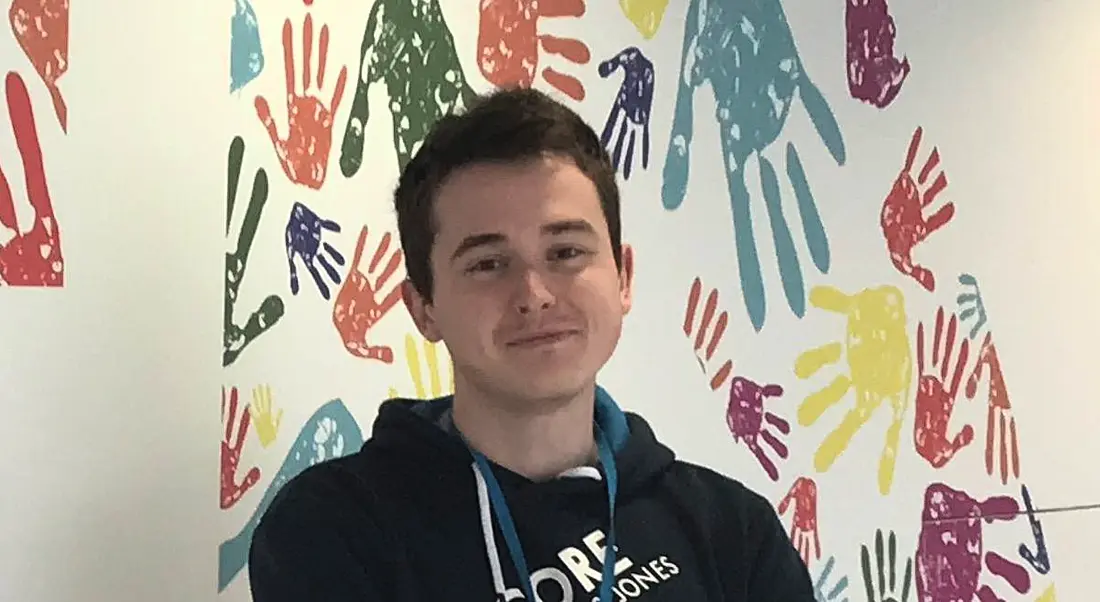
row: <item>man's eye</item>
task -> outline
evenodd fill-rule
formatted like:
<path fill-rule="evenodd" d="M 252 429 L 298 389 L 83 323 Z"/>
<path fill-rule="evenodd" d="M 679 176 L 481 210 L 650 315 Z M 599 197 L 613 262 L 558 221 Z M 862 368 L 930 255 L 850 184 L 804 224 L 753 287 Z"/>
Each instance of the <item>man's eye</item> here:
<path fill-rule="evenodd" d="M 473 264 L 469 269 L 470 272 L 482 272 L 495 270 L 500 268 L 502 262 L 497 259 L 481 259 Z"/>
<path fill-rule="evenodd" d="M 584 254 L 584 250 L 574 247 L 565 247 L 563 248 L 555 249 L 552 253 L 553 258 L 557 260 L 569 260 L 580 256 Z"/>

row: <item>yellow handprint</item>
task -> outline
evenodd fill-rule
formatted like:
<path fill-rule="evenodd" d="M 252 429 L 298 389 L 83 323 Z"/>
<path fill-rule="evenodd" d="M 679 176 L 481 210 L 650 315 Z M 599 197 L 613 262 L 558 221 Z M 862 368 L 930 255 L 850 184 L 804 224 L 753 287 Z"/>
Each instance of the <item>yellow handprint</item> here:
<path fill-rule="evenodd" d="M 644 39 L 651 39 L 657 32 L 669 0 L 619 0 L 620 6 L 623 13 L 634 25 Z"/>
<path fill-rule="evenodd" d="M 441 378 L 438 348 L 440 344 L 431 342 L 411 334 L 405 334 L 405 349 L 406 363 L 416 392 L 415 399 L 426 399 L 439 397 L 446 394 L 452 394 L 454 390 L 454 376 L 453 365 L 446 357 L 444 361 L 448 368 L 449 379 L 445 390 Z M 425 360 L 430 387 L 425 386 L 423 367 L 417 343 L 418 339 L 423 343 L 423 359 Z M 400 397 L 397 387 L 390 386 L 389 393 L 391 398 Z"/>
<path fill-rule="evenodd" d="M 1051 583 L 1046 589 L 1036 600 L 1036 602 L 1056 602 L 1055 585 Z"/>
<path fill-rule="evenodd" d="M 820 472 L 827 471 L 886 398 L 893 412 L 880 460 L 878 479 L 880 493 L 886 495 L 891 489 L 903 417 L 909 405 L 909 395 L 912 378 L 912 358 L 906 325 L 907 321 L 902 291 L 892 286 L 870 287 L 851 296 L 833 287 L 820 286 L 811 290 L 810 301 L 814 307 L 846 315 L 848 319 L 846 343 L 829 343 L 800 354 L 793 369 L 798 377 L 804 379 L 813 375 L 826 365 L 837 363 L 845 352 L 850 374 L 836 376 L 831 383 L 806 398 L 798 409 L 798 422 L 804 426 L 812 425 L 830 408 L 841 400 L 851 387 L 855 393 L 855 403 L 839 424 L 822 442 L 814 456 L 815 468 Z"/>
<path fill-rule="evenodd" d="M 267 448 L 276 440 L 284 409 L 278 408 L 273 414 L 271 389 L 269 385 L 261 385 L 253 388 L 253 400 L 249 408 L 256 434 L 263 448 Z"/>

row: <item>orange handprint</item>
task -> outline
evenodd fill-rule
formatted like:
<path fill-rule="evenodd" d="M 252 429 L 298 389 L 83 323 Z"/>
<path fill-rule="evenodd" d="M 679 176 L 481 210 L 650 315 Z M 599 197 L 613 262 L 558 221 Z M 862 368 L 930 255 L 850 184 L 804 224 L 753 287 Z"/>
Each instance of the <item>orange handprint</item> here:
<path fill-rule="evenodd" d="M 16 286 L 59 287 L 64 285 L 64 263 L 61 250 L 60 229 L 55 216 L 44 170 L 42 154 L 31 104 L 25 84 L 18 74 L 11 72 L 6 75 L 5 88 L 9 115 L 18 150 L 22 160 L 27 199 L 36 214 L 30 230 L 22 231 L 19 226 L 14 201 L 7 177 L 0 168 L 0 226 L 12 231 L 13 235 L 7 242 L 0 242 L 0 283 Z"/>
<path fill-rule="evenodd" d="M 973 399 L 977 393 L 977 387 L 987 367 L 989 372 L 987 431 L 985 458 L 987 474 L 994 475 L 994 447 L 999 448 L 999 455 L 1000 476 L 1002 484 L 1007 484 L 1010 466 L 1014 478 L 1020 478 L 1020 463 L 1016 425 L 996 349 L 991 337 L 991 332 L 987 332 L 982 344 L 976 364 L 967 382 L 966 393 L 968 399 Z M 996 434 L 999 430 L 999 440 L 995 442 Z"/>
<path fill-rule="evenodd" d="M 812 479 L 805 477 L 799 477 L 779 504 L 778 513 L 784 515 L 793 500 L 794 505 L 790 538 L 792 543 L 799 553 L 807 567 L 811 562 L 811 553 L 817 559 L 821 559 L 821 550 L 817 522 L 817 504 L 818 492 L 816 483 Z"/>
<path fill-rule="evenodd" d="M 912 172 L 922 137 L 922 127 L 917 127 L 912 137 L 905 162 L 882 206 L 880 224 L 891 260 L 898 271 L 913 278 L 928 291 L 935 291 L 935 278 L 930 270 L 913 262 L 912 255 L 913 249 L 933 233 L 945 225 L 953 218 L 955 209 L 953 203 L 948 202 L 926 218 L 924 212 L 948 185 L 945 173 L 941 170 L 934 180 L 930 177 L 939 166 L 940 156 L 937 147 L 933 148 L 915 180 Z"/>
<path fill-rule="evenodd" d="M 690 339 L 694 337 L 693 347 L 697 362 L 705 374 L 710 376 L 710 390 L 717 390 L 726 383 L 732 370 L 732 361 L 728 359 L 715 370 L 710 364 L 714 354 L 725 332 L 728 322 L 728 312 L 722 311 L 713 325 L 713 330 L 710 330 L 718 304 L 718 290 L 712 289 L 709 294 L 696 331 L 695 321 L 702 291 L 702 284 L 700 278 L 696 277 L 692 284 L 687 302 L 683 330 L 685 335 Z"/>
<path fill-rule="evenodd" d="M 534 83 L 535 73 L 540 61 L 539 50 L 551 55 L 558 55 L 575 64 L 587 64 L 591 58 L 589 48 L 580 40 L 539 34 L 537 25 L 540 18 L 581 17 L 585 12 L 585 0 L 481 0 L 478 42 L 478 64 L 482 73 L 489 82 L 498 87 L 520 86 L 527 89 Z M 585 96 L 584 85 L 575 77 L 558 71 L 551 67 L 543 67 L 541 74 L 547 83 L 577 101 L 583 100 Z"/>
<path fill-rule="evenodd" d="M 967 424 L 952 438 L 948 437 L 947 430 L 958 394 L 969 351 L 968 340 L 963 337 L 953 371 L 948 382 L 958 325 L 958 317 L 953 313 L 944 332 L 945 310 L 941 307 L 937 310 L 931 361 L 931 372 L 925 373 L 925 326 L 923 322 L 918 325 L 916 347 L 919 381 L 915 404 L 914 442 L 917 451 L 933 468 L 941 468 L 949 462 L 957 452 L 973 440 L 973 428 Z"/>
<path fill-rule="evenodd" d="M 45 85 L 50 95 L 56 115 L 63 131 L 67 131 L 67 107 L 57 86 L 57 81 L 68 69 L 69 13 L 69 0 L 13 0 L 9 12 L 9 20 L 15 37 Z"/>
<path fill-rule="evenodd" d="M 403 255 L 400 249 L 394 249 L 380 273 L 376 273 L 391 244 L 392 234 L 386 231 L 373 255 L 366 273 L 360 272 L 359 267 L 369 230 L 365 225 L 361 231 L 347 277 L 335 301 L 333 311 L 333 323 L 349 353 L 358 357 L 381 361 L 388 364 L 393 362 L 393 350 L 388 346 L 367 344 L 368 331 L 393 308 L 401 296 L 400 286 L 396 285 L 379 301 L 380 292 L 397 270 Z"/>
<path fill-rule="evenodd" d="M 325 182 L 332 140 L 333 118 L 338 109 L 347 78 L 347 66 L 341 67 L 330 105 L 327 109 L 319 98 L 309 93 L 312 82 L 313 23 L 311 15 L 306 14 L 303 27 L 303 65 L 301 94 L 296 93 L 294 76 L 295 66 L 293 53 L 292 28 L 289 18 L 284 22 L 283 41 L 288 129 L 286 140 L 279 137 L 267 100 L 261 95 L 256 97 L 255 106 L 258 117 L 268 132 L 284 171 L 291 181 L 318 190 Z M 316 93 L 323 89 L 328 49 L 329 31 L 327 24 L 321 27 L 317 72 Z"/>
<path fill-rule="evenodd" d="M 261 475 L 258 467 L 251 467 L 239 484 L 236 482 L 241 453 L 250 424 L 251 417 L 247 405 L 238 412 L 238 391 L 236 387 L 230 387 L 227 409 L 226 389 L 222 387 L 222 419 L 225 431 L 221 445 L 220 488 L 220 508 L 228 509 L 238 502 L 248 490 L 258 483 Z M 232 438 L 235 425 L 237 428 L 236 439 Z"/>

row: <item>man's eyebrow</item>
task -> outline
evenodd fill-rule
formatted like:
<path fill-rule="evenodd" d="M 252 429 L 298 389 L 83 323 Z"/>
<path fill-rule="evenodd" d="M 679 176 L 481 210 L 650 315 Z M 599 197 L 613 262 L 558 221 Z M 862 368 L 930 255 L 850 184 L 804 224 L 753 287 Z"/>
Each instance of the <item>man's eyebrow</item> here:
<path fill-rule="evenodd" d="M 479 247 L 488 246 L 503 243 L 506 239 L 503 234 L 495 233 L 485 233 L 468 236 L 463 239 L 452 254 L 451 261 L 456 261 L 463 255 Z"/>
<path fill-rule="evenodd" d="M 569 233 L 578 233 L 596 235 L 597 233 L 591 223 L 586 220 L 580 219 L 575 219 L 571 220 L 563 220 L 550 223 L 543 226 L 542 229 L 543 233 L 553 235 Z"/>

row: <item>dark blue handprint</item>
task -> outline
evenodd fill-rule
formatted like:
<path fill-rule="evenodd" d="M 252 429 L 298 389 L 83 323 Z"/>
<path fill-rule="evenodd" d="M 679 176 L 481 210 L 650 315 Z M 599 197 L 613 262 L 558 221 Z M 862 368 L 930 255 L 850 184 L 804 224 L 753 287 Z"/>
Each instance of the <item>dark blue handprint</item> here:
<path fill-rule="evenodd" d="M 715 118 L 718 124 L 730 201 L 743 297 L 750 320 L 757 332 L 764 326 L 766 311 L 764 286 L 750 211 L 751 197 L 746 187 L 744 170 L 747 160 L 755 155 L 758 159 L 763 197 L 773 237 L 780 276 L 788 305 L 798 318 L 805 313 L 805 285 L 791 232 L 781 207 L 780 187 L 775 170 L 763 152 L 778 139 L 788 118 L 796 91 L 828 152 L 840 166 L 847 159 L 842 134 L 828 104 L 803 70 L 780 0 L 745 0 L 737 3 L 691 0 L 688 8 L 677 97 L 663 177 L 662 198 L 666 210 L 678 209 L 686 196 L 694 121 L 693 94 L 698 87 L 709 81 L 716 98 Z M 786 146 L 786 171 L 795 195 L 810 255 L 819 272 L 826 273 L 831 265 L 829 243 L 796 147 L 790 142 Z"/>
<path fill-rule="evenodd" d="M 957 296 L 957 303 L 960 310 L 959 317 L 961 321 L 974 320 L 969 333 L 969 338 L 974 339 L 988 320 L 986 311 L 977 280 L 972 274 L 964 273 L 959 276 L 959 284 L 973 292 L 962 293 Z"/>
<path fill-rule="evenodd" d="M 219 545 L 218 592 L 223 591 L 246 565 L 253 536 L 261 518 L 280 489 L 291 479 L 311 466 L 358 451 L 365 441 L 360 426 L 340 399 L 334 399 L 321 406 L 303 425 L 276 475 L 268 486 L 256 508 L 239 533 Z"/>
<path fill-rule="evenodd" d="M 1021 486 L 1022 499 L 1036 546 L 1035 552 L 1031 550 L 1026 544 L 1020 544 L 1018 551 L 1021 557 L 1026 561 L 1040 574 L 1046 575 L 1050 572 L 1051 563 L 1041 523 L 1037 517 L 1029 492 L 1025 484 Z"/>
<path fill-rule="evenodd" d="M 628 47 L 612 58 L 600 63 L 598 70 L 601 77 L 606 78 L 622 67 L 624 78 L 607 119 L 601 138 L 603 144 L 612 154 L 613 165 L 622 172 L 625 179 L 629 179 L 632 169 L 636 139 L 640 129 L 642 147 L 641 152 L 642 169 L 648 169 L 650 144 L 649 125 L 653 99 L 655 76 L 653 64 L 637 47 Z M 618 134 L 613 149 L 609 146 L 617 128 Z M 625 159 L 622 153 L 625 140 L 627 146 Z"/>
<path fill-rule="evenodd" d="M 289 269 L 291 292 L 296 295 L 299 291 L 298 275 L 294 260 L 296 255 L 300 257 L 302 262 L 311 274 L 322 297 L 326 300 L 330 298 L 330 290 L 317 268 L 317 263 L 321 265 L 333 283 L 339 284 L 342 279 L 326 255 L 331 256 L 333 262 L 343 267 L 346 258 L 327 242 L 321 242 L 323 230 L 340 233 L 340 227 L 335 221 L 322 219 L 314 212 L 300 202 L 296 202 L 293 207 L 286 228 L 286 246 Z M 323 249 L 325 254 L 319 253 Z"/>
<path fill-rule="evenodd" d="M 258 24 L 255 12 L 249 0 L 235 0 L 235 11 L 231 21 L 230 86 L 230 91 L 235 93 L 258 76 L 264 67 L 264 57 L 261 45 Z"/>

